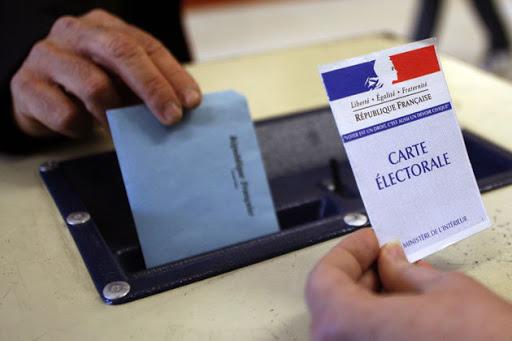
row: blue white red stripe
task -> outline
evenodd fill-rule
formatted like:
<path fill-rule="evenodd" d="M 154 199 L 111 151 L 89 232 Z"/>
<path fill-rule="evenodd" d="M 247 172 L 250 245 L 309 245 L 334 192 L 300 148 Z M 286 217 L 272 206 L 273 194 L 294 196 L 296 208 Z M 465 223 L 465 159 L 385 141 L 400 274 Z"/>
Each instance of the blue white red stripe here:
<path fill-rule="evenodd" d="M 405 81 L 440 71 L 440 67 L 438 61 L 434 45 L 433 45 L 393 55 L 379 59 L 323 73 L 322 78 L 330 101 L 336 100 L 376 89 L 386 85 L 396 84 Z"/>

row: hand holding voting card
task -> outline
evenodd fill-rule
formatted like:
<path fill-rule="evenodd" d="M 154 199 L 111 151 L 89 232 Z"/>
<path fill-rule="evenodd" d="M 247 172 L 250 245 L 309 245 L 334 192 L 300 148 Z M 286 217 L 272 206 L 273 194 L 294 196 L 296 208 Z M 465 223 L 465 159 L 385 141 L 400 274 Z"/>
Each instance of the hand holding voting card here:
<path fill-rule="evenodd" d="M 363 201 L 381 245 L 399 239 L 410 261 L 418 260 L 488 227 L 490 223 L 485 211 L 457 121 L 442 70 L 438 61 L 433 40 L 427 40 L 319 67 L 338 130 L 351 164 Z"/>
<path fill-rule="evenodd" d="M 185 115 L 183 121 L 171 127 L 162 126 L 144 105 L 108 111 L 108 118 L 131 209 L 147 268 L 178 260 L 278 231 L 278 225 L 270 191 L 254 129 L 245 99 L 234 91 L 205 94 L 201 106 Z"/>

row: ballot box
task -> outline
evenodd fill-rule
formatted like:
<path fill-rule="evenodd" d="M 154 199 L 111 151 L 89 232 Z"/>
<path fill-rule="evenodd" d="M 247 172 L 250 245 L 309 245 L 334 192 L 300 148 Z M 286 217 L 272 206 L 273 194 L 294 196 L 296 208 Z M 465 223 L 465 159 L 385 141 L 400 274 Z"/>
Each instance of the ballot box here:
<path fill-rule="evenodd" d="M 108 304 L 120 304 L 191 283 L 345 234 L 370 224 L 329 108 L 324 108 L 258 121 L 255 127 L 280 227 L 278 232 L 151 268 L 145 266 L 116 156 L 114 151 L 72 160 L 48 161 L 41 165 L 39 171 L 73 238 L 101 298 Z M 489 191 L 512 183 L 512 154 L 469 131 L 463 131 L 464 139 L 480 190 Z M 187 184 L 183 184 L 183 191 L 187 191 Z"/>

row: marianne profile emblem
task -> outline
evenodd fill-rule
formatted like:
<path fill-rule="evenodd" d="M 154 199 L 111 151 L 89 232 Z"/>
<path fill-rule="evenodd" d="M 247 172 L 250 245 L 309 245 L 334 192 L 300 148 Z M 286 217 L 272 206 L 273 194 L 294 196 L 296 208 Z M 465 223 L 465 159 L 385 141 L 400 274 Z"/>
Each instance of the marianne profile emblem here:
<path fill-rule="evenodd" d="M 387 56 L 382 58 L 376 59 L 374 63 L 374 71 L 376 76 L 374 77 L 371 76 L 366 79 L 365 84 L 366 87 L 371 90 L 378 89 L 386 85 L 390 85 L 398 79 L 398 74 L 394 65 L 391 59 Z"/>

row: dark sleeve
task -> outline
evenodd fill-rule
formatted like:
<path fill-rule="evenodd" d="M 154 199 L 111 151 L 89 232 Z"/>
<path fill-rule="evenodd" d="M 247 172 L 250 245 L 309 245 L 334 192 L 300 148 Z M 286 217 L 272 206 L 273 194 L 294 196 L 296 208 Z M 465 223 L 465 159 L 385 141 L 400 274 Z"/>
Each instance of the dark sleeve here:
<path fill-rule="evenodd" d="M 124 1 L 114 0 L 109 1 L 79 0 L 0 0 L 0 45 L 1 49 L 0 60 L 0 152 L 26 152 L 45 144 L 45 141 L 35 140 L 26 136 L 16 127 L 11 114 L 11 97 L 9 84 L 12 77 L 20 67 L 35 42 L 42 39 L 47 35 L 56 19 L 64 15 L 80 15 L 94 8 L 103 8 L 131 22 L 135 20 L 134 24 L 142 24 L 143 28 L 156 35 L 173 51 L 180 61 L 189 61 L 188 51 L 181 27 L 180 6 L 180 1 L 170 1 L 167 9 L 155 7 L 150 4 L 153 0 L 140 1 L 128 0 Z M 165 32 L 173 32 L 166 36 Z"/>
<path fill-rule="evenodd" d="M 181 1 L 171 0 L 173 1 L 151 0 L 136 0 L 126 1 L 122 1 L 127 7 L 124 11 L 124 19 L 134 25 L 150 33 L 162 42 L 171 51 L 178 61 L 182 62 L 189 62 L 191 58 L 183 29 Z"/>

